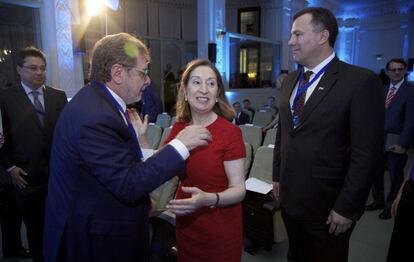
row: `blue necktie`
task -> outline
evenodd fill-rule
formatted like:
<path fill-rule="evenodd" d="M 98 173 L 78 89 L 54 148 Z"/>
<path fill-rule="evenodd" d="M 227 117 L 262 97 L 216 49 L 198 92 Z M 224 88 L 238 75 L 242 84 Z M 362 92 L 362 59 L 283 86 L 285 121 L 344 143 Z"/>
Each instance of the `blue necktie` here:
<path fill-rule="evenodd" d="M 138 144 L 138 152 L 137 152 L 139 159 L 142 159 L 143 157 L 143 155 L 139 144 L 138 137 L 132 124 L 129 120 L 126 112 L 123 113 L 125 118 L 127 122 L 128 127 L 132 135 L 135 139 Z"/>

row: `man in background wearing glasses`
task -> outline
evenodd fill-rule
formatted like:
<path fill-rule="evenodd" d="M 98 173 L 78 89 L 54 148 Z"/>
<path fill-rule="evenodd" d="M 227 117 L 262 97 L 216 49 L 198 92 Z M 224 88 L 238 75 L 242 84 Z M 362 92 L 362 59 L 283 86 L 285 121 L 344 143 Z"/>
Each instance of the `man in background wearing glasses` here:
<path fill-rule="evenodd" d="M 367 206 L 366 210 L 371 211 L 379 209 L 384 209 L 379 215 L 379 219 L 390 219 L 391 215 L 390 211 L 391 205 L 396 197 L 404 179 L 404 170 L 407 160 L 407 152 L 412 144 L 412 140 L 414 136 L 414 87 L 405 80 L 405 76 L 407 71 L 407 64 L 403 59 L 395 58 L 389 61 L 386 65 L 387 74 L 390 79 L 390 84 L 384 87 L 386 113 L 385 114 L 385 162 L 390 174 L 391 183 L 390 192 L 384 202 L 384 171 L 382 168 L 372 190 L 373 202 Z"/>
<path fill-rule="evenodd" d="M 17 71 L 21 80 L 19 85 L 1 90 L 0 97 L 0 102 L 5 140 L 4 146 L 1 150 L 1 161 L 10 176 L 17 205 L 27 229 L 27 237 L 31 254 L 34 261 L 43 261 L 42 254 L 44 211 L 49 171 L 49 160 L 53 131 L 60 113 L 67 102 L 66 94 L 61 90 L 45 85 L 46 73 L 46 56 L 42 51 L 34 47 L 27 47 L 19 52 L 17 58 Z M 5 257 L 16 256 L 22 256 L 22 252 L 17 250 L 8 254 L 4 253 Z M 20 232 L 20 222 L 15 227 L 16 232 Z"/>

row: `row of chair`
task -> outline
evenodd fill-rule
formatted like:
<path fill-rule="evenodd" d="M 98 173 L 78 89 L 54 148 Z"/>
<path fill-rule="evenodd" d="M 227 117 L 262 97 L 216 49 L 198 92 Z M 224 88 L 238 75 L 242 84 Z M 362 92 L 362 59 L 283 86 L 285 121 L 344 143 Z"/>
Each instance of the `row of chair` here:
<path fill-rule="evenodd" d="M 252 112 L 245 110 L 244 112 L 248 114 L 249 115 L 250 123 L 254 125 L 259 127 L 263 127 L 270 123 L 272 121 L 273 117 L 272 112 L 270 111 L 260 110 L 255 112 L 254 116 L 252 116 Z M 165 113 L 158 114 L 156 120 L 155 124 L 160 127 L 163 128 L 169 127 L 169 126 L 173 125 L 176 119 L 175 116 L 171 117 L 168 113 L 164 112 Z"/>
<path fill-rule="evenodd" d="M 272 144 L 275 144 L 276 135 L 277 129 L 270 129 L 265 133 L 264 140 L 263 137 L 263 133 L 261 128 L 257 126 L 251 124 L 247 124 L 245 125 L 241 125 L 239 126 L 242 132 L 243 138 L 244 141 L 252 145 L 254 152 L 262 145 L 265 146 Z"/>
<path fill-rule="evenodd" d="M 253 147 L 253 152 L 256 152 L 260 145 L 266 146 L 275 143 L 277 129 L 269 129 L 263 137 L 262 129 L 254 125 L 248 124 L 246 125 L 241 125 L 239 126 L 242 132 L 243 140 L 248 143 Z M 150 123 L 148 127 L 147 134 L 147 138 L 152 149 L 156 149 L 160 148 L 163 144 L 169 133 L 171 129 L 170 126 L 162 128 L 156 124 Z"/>

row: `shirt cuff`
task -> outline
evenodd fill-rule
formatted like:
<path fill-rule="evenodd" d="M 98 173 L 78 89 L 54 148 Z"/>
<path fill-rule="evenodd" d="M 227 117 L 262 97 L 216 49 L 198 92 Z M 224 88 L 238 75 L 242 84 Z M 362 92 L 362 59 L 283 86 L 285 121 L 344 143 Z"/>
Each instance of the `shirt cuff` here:
<path fill-rule="evenodd" d="M 185 145 L 179 140 L 177 139 L 172 139 L 168 144 L 174 147 L 174 148 L 180 155 L 183 159 L 184 160 L 186 160 L 189 156 L 190 155 L 189 151 Z"/>
<path fill-rule="evenodd" d="M 7 173 L 9 173 L 17 167 L 14 165 L 12 166 L 11 167 L 7 169 Z"/>

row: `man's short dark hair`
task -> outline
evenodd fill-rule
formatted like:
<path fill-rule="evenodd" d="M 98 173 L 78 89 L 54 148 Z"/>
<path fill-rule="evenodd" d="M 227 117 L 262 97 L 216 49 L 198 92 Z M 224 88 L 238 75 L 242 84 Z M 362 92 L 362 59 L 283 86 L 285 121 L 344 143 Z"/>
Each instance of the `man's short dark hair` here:
<path fill-rule="evenodd" d="M 18 53 L 17 60 L 17 65 L 21 67 L 24 64 L 26 56 L 27 57 L 37 57 L 43 60 L 46 66 L 46 56 L 44 52 L 37 48 L 33 46 L 29 46 L 24 48 Z"/>
<path fill-rule="evenodd" d="M 244 99 L 243 102 L 249 102 L 250 104 L 250 100 L 248 99 Z"/>
<path fill-rule="evenodd" d="M 232 104 L 233 106 L 237 105 L 241 106 L 240 102 L 237 101 Z"/>
<path fill-rule="evenodd" d="M 332 48 L 334 47 L 337 35 L 338 35 L 338 25 L 337 21 L 335 17 L 331 11 L 327 9 L 319 7 L 309 7 L 299 11 L 299 12 L 294 15 L 293 20 L 294 21 L 299 17 L 305 14 L 311 14 L 312 18 L 311 22 L 315 31 L 320 31 L 327 30 L 329 33 L 329 43 Z"/>
<path fill-rule="evenodd" d="M 405 70 L 407 68 L 407 64 L 404 59 L 398 58 L 394 58 L 390 60 L 386 65 L 386 69 L 387 71 L 389 70 L 389 66 L 391 62 L 402 64 L 403 64 Z"/>

